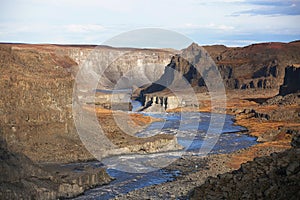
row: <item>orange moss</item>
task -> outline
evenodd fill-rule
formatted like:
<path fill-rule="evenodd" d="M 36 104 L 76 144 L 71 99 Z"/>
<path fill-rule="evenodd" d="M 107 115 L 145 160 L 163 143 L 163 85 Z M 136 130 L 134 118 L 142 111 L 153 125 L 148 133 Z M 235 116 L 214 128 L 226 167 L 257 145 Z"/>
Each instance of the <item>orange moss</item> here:
<path fill-rule="evenodd" d="M 143 127 L 150 124 L 151 123 L 157 121 L 161 121 L 161 119 L 156 118 L 148 116 L 144 116 L 143 114 L 133 113 L 132 113 L 129 115 L 131 120 L 135 126 L 139 126 Z"/>
<path fill-rule="evenodd" d="M 91 106 L 85 105 L 87 106 L 83 106 L 83 109 L 90 112 L 96 112 L 96 114 L 112 114 L 112 110 L 104 109 L 106 108 L 96 107 Z"/>
<path fill-rule="evenodd" d="M 130 113 L 130 114 L 120 111 L 115 111 L 99 107 L 87 106 L 85 106 L 82 108 L 90 112 L 97 112 L 95 113 L 99 116 L 100 115 L 127 115 L 129 116 L 128 121 L 129 119 L 128 123 L 130 123 L 135 126 L 139 126 L 143 127 L 152 123 L 153 122 L 157 121 L 161 121 L 161 119 L 155 118 L 150 116 L 146 116 L 142 114 L 136 113 Z M 128 117 L 124 117 L 125 120 Z M 132 121 L 134 123 L 131 123 Z"/>
<path fill-rule="evenodd" d="M 248 131 L 249 129 L 250 135 L 258 137 L 262 134 L 268 131 L 273 130 L 278 130 L 280 126 L 281 127 L 300 127 L 300 123 L 288 122 L 284 122 L 268 121 L 264 121 L 260 119 L 254 118 L 248 118 L 236 117 L 236 124 L 239 125 L 246 127 L 247 127 Z"/>
<path fill-rule="evenodd" d="M 254 159 L 255 157 L 266 156 L 269 154 L 267 153 L 265 153 L 264 149 L 270 147 L 276 147 L 277 151 L 283 151 L 289 148 L 290 148 L 290 142 L 283 141 L 277 142 L 279 141 L 274 141 L 272 142 L 267 142 L 258 144 L 249 148 L 241 153 L 237 154 L 233 154 L 233 155 L 230 159 L 226 164 L 229 168 L 230 167 L 234 169 L 238 169 L 242 163 L 245 163 Z"/>
<path fill-rule="evenodd" d="M 240 153 L 233 155 L 227 164 L 231 168 L 238 169 L 242 163 L 253 160 L 255 157 L 264 156 L 268 156 L 268 151 L 263 150 L 266 148 L 275 147 L 277 151 L 282 151 L 290 148 L 291 136 L 282 131 L 282 132 L 278 134 L 276 138 L 274 138 L 275 141 L 261 143 L 251 147 L 245 150 Z M 246 127 L 249 131 L 250 135 L 258 137 L 267 132 L 272 130 L 277 131 L 279 130 L 279 127 L 296 127 L 294 128 L 300 127 L 300 123 L 291 122 L 285 121 L 270 121 L 254 118 L 248 118 L 247 115 L 241 115 L 236 118 L 236 124 Z M 269 112 L 278 109 L 277 105 L 264 106 L 260 106 L 253 104 L 252 108 L 253 108 L 258 112 Z M 299 105 L 291 105 L 284 108 L 287 109 L 292 109 L 299 108 Z M 238 104 L 236 104 L 236 108 L 242 108 L 244 107 Z"/>

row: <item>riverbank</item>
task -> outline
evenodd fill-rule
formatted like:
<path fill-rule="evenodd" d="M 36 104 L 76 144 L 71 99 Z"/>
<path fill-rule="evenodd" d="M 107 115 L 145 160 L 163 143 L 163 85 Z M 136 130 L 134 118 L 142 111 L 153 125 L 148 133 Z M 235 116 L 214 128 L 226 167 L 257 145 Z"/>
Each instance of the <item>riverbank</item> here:
<path fill-rule="evenodd" d="M 107 110 L 100 108 L 96 108 L 95 111 L 100 125 L 106 137 L 115 145 L 116 145 L 116 149 L 107 150 L 109 151 L 105 157 L 114 155 L 127 154 L 138 153 L 142 154 L 149 153 L 154 153 L 182 149 L 182 147 L 178 144 L 175 136 L 166 134 L 162 134 L 151 136 L 153 137 L 141 138 L 135 137 L 136 133 L 143 130 L 152 123 L 156 121 L 161 121 L 162 119 L 155 118 L 150 116 L 146 116 L 142 114 L 136 113 L 128 113 L 120 111 L 115 111 Z"/>
<path fill-rule="evenodd" d="M 130 193 L 116 197 L 115 200 L 128 200 L 151 199 L 155 200 L 168 199 L 179 199 L 184 200 L 188 199 L 191 190 L 200 185 L 204 184 L 207 178 L 212 177 L 217 177 L 218 174 L 222 174 L 236 169 L 227 164 L 235 157 L 237 157 L 242 154 L 246 153 L 249 149 L 245 149 L 229 154 L 209 155 L 205 157 L 193 156 L 186 156 L 179 159 L 166 168 L 168 170 L 179 170 L 182 174 L 173 181 L 157 185 L 154 185 L 130 192 Z M 266 147 L 262 153 L 261 151 L 259 156 L 264 156 L 274 152 L 278 151 L 278 149 L 271 147 Z"/>
<path fill-rule="evenodd" d="M 292 102 L 292 103 L 287 102 L 280 105 L 261 104 L 272 98 L 278 93 L 276 91 L 267 93 L 263 93 L 262 91 L 251 91 L 253 92 L 245 91 L 227 91 L 227 98 L 226 105 L 221 106 L 218 102 L 214 103 L 219 107 L 214 107 L 214 111 L 230 114 L 234 116 L 235 124 L 247 128 L 249 136 L 258 137 L 257 141 L 261 143 L 249 148 L 242 154 L 233 158 L 228 164 L 234 168 L 238 168 L 243 163 L 252 160 L 256 157 L 260 156 L 259 152 L 263 152 L 266 147 L 277 149 L 276 151 L 283 151 L 290 148 L 291 134 L 288 133 L 294 130 L 299 130 L 300 122 L 298 118 L 291 118 L 291 112 L 296 111 L 300 109 L 300 105 L 297 103 Z M 199 112 L 212 112 L 212 110 L 209 93 L 201 93 L 196 96 L 200 99 L 199 104 Z M 188 108 L 179 108 L 168 111 L 170 112 L 183 112 L 191 110 Z M 277 117 L 278 113 L 282 113 L 283 116 Z M 270 117 L 275 116 L 273 119 Z"/>
<path fill-rule="evenodd" d="M 201 152 L 200 148 L 206 131 L 209 127 L 210 113 L 187 113 L 183 114 L 177 113 L 148 113 L 147 115 L 164 118 L 165 122 L 157 122 L 152 124 L 144 130 L 137 134 L 138 137 L 148 137 L 157 134 L 170 134 L 176 136 L 179 144 L 185 147 L 185 151 L 170 151 L 162 153 L 158 153 L 145 155 L 135 154 L 131 154 L 116 156 L 102 160 L 108 168 L 108 173 L 116 169 L 117 173 L 112 173 L 112 177 L 117 178 L 110 185 L 99 187 L 86 192 L 84 195 L 77 198 L 78 199 L 92 198 L 109 199 L 121 194 L 125 194 L 131 191 L 156 184 L 173 181 L 172 177 L 173 172 L 179 172 L 174 177 L 192 172 L 198 171 L 206 161 L 200 165 L 200 159 L 197 165 L 196 163 L 199 157 L 198 153 Z M 218 115 L 226 118 L 223 131 L 225 133 L 216 138 L 218 141 L 210 153 L 214 154 L 219 154 L 222 152 L 232 152 L 245 147 L 255 144 L 255 138 L 244 135 L 237 134 L 238 131 L 242 132 L 246 130 L 242 127 L 234 126 L 232 120 L 232 116 L 226 115 Z M 177 164 L 173 165 L 174 160 Z M 197 116 L 201 118 L 200 122 Z M 181 124 L 181 128 L 177 127 Z M 166 178 L 163 178 L 164 173 Z M 179 159 L 182 163 L 177 161 Z"/>

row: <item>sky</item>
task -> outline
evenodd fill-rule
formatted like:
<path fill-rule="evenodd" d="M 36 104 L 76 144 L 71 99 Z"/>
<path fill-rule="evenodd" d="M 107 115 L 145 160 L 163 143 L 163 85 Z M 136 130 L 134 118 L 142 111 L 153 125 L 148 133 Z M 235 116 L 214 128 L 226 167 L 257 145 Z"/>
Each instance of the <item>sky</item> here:
<path fill-rule="evenodd" d="M 74 0 L 0 0 L 0 42 L 43 43 L 70 44 L 95 44 L 99 45 L 117 35 L 131 30 L 146 28 L 159 28 L 174 31 L 182 34 L 201 45 L 223 44 L 229 46 L 245 46 L 253 43 L 266 42 L 288 42 L 300 39 L 300 0 L 177 0 Z"/>

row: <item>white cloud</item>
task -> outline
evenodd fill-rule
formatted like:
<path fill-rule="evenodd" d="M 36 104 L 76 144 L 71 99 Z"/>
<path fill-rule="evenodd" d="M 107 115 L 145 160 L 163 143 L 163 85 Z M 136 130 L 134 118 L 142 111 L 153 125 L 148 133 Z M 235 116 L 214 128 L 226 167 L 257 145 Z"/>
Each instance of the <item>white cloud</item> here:
<path fill-rule="evenodd" d="M 225 31 L 231 31 L 235 29 L 235 27 L 222 24 L 216 24 L 212 23 L 203 25 L 197 24 L 187 23 L 186 25 L 185 23 L 185 28 L 198 29 L 211 29 Z"/>
<path fill-rule="evenodd" d="M 260 43 L 265 41 L 255 40 L 236 40 L 232 39 L 234 40 L 219 40 L 214 44 L 228 44 L 226 45 L 230 47 L 243 46 L 251 44 Z"/>
<path fill-rule="evenodd" d="M 299 8 L 299 0 L 209 0 L 188 0 L 184 1 L 176 0 L 166 0 L 162 1 L 154 0 L 150 1 L 144 0 L 80 0 L 30 0 L 26 1 L 16 0 L 11 0 L 3 4 L 0 15 L 0 41 L 49 42 L 54 43 L 63 41 L 77 43 L 85 42 L 94 43 L 100 43 L 122 32 L 140 28 L 148 27 L 165 28 L 183 33 L 195 40 L 204 43 L 207 41 L 213 43 L 222 39 L 236 39 L 237 42 L 242 43 L 244 39 L 246 44 L 251 40 L 269 40 L 270 34 L 275 36 L 271 39 L 275 41 L 297 39 L 300 35 L 300 29 L 297 25 L 300 19 Z"/>
<path fill-rule="evenodd" d="M 225 31 L 230 31 L 236 28 L 232 27 L 234 26 L 223 25 L 209 24 L 208 27 L 214 29 Z"/>
<path fill-rule="evenodd" d="M 37 0 L 30 0 L 31 2 L 36 3 L 43 3 L 46 5 L 50 5 L 70 7 L 78 7 L 83 9 L 86 8 L 96 8 L 100 10 L 103 9 L 120 12 L 126 12 L 131 11 L 134 6 L 138 1 L 139 0 L 87 0 L 83 1 L 79 0 L 47 0 L 43 1 Z"/>
<path fill-rule="evenodd" d="M 71 32 L 82 33 L 86 33 L 91 32 L 102 31 L 106 29 L 103 26 L 95 24 L 71 24 L 66 26 L 67 30 L 67 31 Z"/>
<path fill-rule="evenodd" d="M 235 3 L 246 2 L 246 0 L 213 0 L 210 2 L 219 3 Z"/>

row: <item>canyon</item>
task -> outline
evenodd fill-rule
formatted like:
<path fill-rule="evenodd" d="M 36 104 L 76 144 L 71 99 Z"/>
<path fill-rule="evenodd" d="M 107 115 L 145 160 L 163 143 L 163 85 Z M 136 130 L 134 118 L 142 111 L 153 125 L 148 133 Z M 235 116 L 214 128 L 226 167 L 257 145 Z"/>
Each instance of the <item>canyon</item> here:
<path fill-rule="evenodd" d="M 214 78 L 209 63 L 200 63 L 207 65 L 202 72 L 207 76 L 197 72 L 196 62 L 189 62 L 187 58 L 195 56 L 200 47 L 195 43 L 183 50 L 119 48 L 104 46 L 80 45 L 41 45 L 19 44 L 0 44 L 0 125 L 1 141 L 1 171 L 14 176 L 1 180 L 1 195 L 9 194 L 11 198 L 28 195 L 25 184 L 34 185 L 32 189 L 37 197 L 52 199 L 63 197 L 76 196 L 88 188 L 96 185 L 109 183 L 109 178 L 103 169 L 99 171 L 92 169 L 82 176 L 89 177 L 93 176 L 96 181 L 82 185 L 75 176 L 76 181 L 66 180 L 60 176 L 53 176 L 54 171 L 49 171 L 43 163 L 59 163 L 82 162 L 95 159 L 92 154 L 87 150 L 81 141 L 75 126 L 72 110 L 72 104 L 77 101 L 85 102 L 93 112 L 99 108 L 100 112 L 96 112 L 98 120 L 107 131 L 108 136 L 118 148 L 124 148 L 128 153 L 132 152 L 149 153 L 180 148 L 172 135 L 162 135 L 147 139 L 140 139 L 133 136 L 137 129 L 141 129 L 148 123 L 141 125 L 135 123 L 130 128 L 132 135 L 128 135 L 118 128 L 111 114 L 111 110 L 131 110 L 130 99 L 127 95 L 117 95 L 116 102 L 126 100 L 124 105 L 113 105 L 112 101 L 116 95 L 96 93 L 96 98 L 91 98 L 96 92 L 82 90 L 76 94 L 78 99 L 74 98 L 74 86 L 78 72 L 86 68 L 90 79 L 99 78 L 98 84 L 95 90 L 113 90 L 132 89 L 136 96 L 145 106 L 144 110 L 151 112 L 163 112 L 181 107 L 189 108 L 198 106 L 202 109 L 206 109 L 209 95 L 202 99 L 197 98 L 197 103 L 186 97 L 177 97 L 173 94 L 185 90 L 187 86 L 191 86 L 198 98 L 198 93 L 207 93 L 208 84 L 205 80 Z M 281 122 L 291 120 L 295 123 L 299 122 L 299 85 L 300 41 L 286 43 L 270 43 L 256 44 L 245 47 L 232 48 L 219 45 L 205 46 L 198 59 L 206 57 L 214 61 L 222 79 L 227 93 L 237 95 L 230 97 L 228 103 L 235 115 L 245 118 Z M 251 107 L 246 110 L 236 110 L 241 104 L 234 101 L 253 103 L 250 99 L 258 95 L 268 99 L 264 105 Z M 178 75 L 173 76 L 172 80 L 167 79 L 170 68 L 183 74 L 187 82 L 181 83 Z M 276 140 L 282 132 L 289 130 L 283 128 L 270 136 L 260 136 L 262 140 Z M 38 183 L 46 179 L 50 183 L 45 185 Z M 79 83 L 84 86 L 90 87 L 88 81 Z M 97 61 L 98 65 L 93 65 L 94 54 Z M 23 180 L 22 185 L 16 184 L 16 180 Z M 20 171 L 12 166 L 21 166 Z M 141 122 L 142 116 L 131 116 L 138 118 Z M 166 150 L 165 145 L 171 148 Z M 35 180 L 31 177 L 40 177 Z M 170 87 L 173 91 L 165 89 Z M 57 188 L 62 188 L 59 193 Z M 15 192 L 11 192 L 12 187 Z"/>

